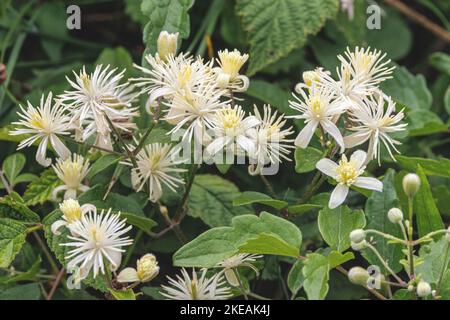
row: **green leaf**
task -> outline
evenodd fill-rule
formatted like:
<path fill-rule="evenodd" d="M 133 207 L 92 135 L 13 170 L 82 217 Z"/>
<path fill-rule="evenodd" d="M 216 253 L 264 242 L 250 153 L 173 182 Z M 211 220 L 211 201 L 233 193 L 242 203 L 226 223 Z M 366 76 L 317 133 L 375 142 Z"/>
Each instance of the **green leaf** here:
<path fill-rule="evenodd" d="M 27 227 L 23 224 L 17 221 L 10 219 L 4 218 L 0 218 L 0 268 L 8 268 L 25 243 Z"/>
<path fill-rule="evenodd" d="M 380 86 L 384 93 L 391 96 L 396 101 L 404 105 L 413 110 L 426 110 L 430 109 L 432 102 L 432 96 L 427 86 L 426 81 L 423 75 L 414 75 L 408 71 L 405 67 L 398 66 L 393 73 L 393 78 L 383 82 Z"/>
<path fill-rule="evenodd" d="M 296 148 L 294 157 L 295 159 L 295 171 L 298 173 L 303 173 L 312 171 L 316 169 L 316 164 L 319 160 L 323 158 L 323 152 L 319 150 L 312 147 L 308 147 L 304 149 L 300 148 Z"/>
<path fill-rule="evenodd" d="M 419 252 L 419 257 L 423 262 L 416 267 L 416 272 L 421 275 L 424 280 L 432 284 L 437 284 L 439 280 L 440 275 L 445 265 L 447 265 L 447 270 L 450 259 L 450 255 L 445 254 L 448 244 L 444 235 L 438 241 L 434 241 L 426 245 L 422 246 Z"/>
<path fill-rule="evenodd" d="M 450 270 L 446 270 L 443 276 L 443 277 L 440 290 L 439 289 L 439 294 L 443 300 L 450 300 Z"/>
<path fill-rule="evenodd" d="M 35 175 L 30 173 L 23 173 L 16 177 L 15 181 L 15 184 L 17 184 L 25 182 L 32 182 L 37 180 L 38 178 L 39 177 Z"/>
<path fill-rule="evenodd" d="M 290 214 L 299 215 L 310 211 L 314 209 L 318 209 L 323 207 L 322 205 L 316 204 L 301 204 L 297 205 L 293 205 L 288 207 L 287 209 Z"/>
<path fill-rule="evenodd" d="M 10 193 L 12 194 L 0 198 L 0 218 L 9 218 L 14 219 L 19 221 L 34 222 L 40 222 L 40 217 L 36 213 L 29 209 L 22 198 L 15 192 Z"/>
<path fill-rule="evenodd" d="M 257 203 L 269 206 L 279 210 L 287 206 L 288 204 L 287 202 L 279 200 L 272 199 L 271 197 L 265 194 L 257 192 L 249 191 L 245 191 L 247 192 L 244 192 L 239 196 L 233 200 L 233 205 L 236 206 L 248 205 L 249 204 Z"/>
<path fill-rule="evenodd" d="M 299 252 L 298 248 L 288 243 L 280 237 L 278 235 L 265 233 L 261 233 L 261 234 L 254 238 L 249 239 L 243 244 L 239 248 L 239 252 L 244 253 L 251 253 L 266 254 L 287 256 L 296 257 L 298 256 Z"/>
<path fill-rule="evenodd" d="M 141 6 L 142 13 L 150 18 L 144 29 L 144 42 L 146 45 L 146 49 L 145 53 L 156 54 L 157 40 L 161 31 L 166 31 L 172 33 L 179 32 L 179 36 L 181 39 L 185 39 L 189 36 L 190 28 L 190 21 L 188 13 L 194 2 L 194 0 L 166 0 L 162 1 L 158 0 L 143 0 Z"/>
<path fill-rule="evenodd" d="M 429 56 L 429 63 L 435 68 L 440 71 L 450 76 L 450 55 L 447 54 L 443 52 L 435 52 Z"/>
<path fill-rule="evenodd" d="M 41 264 L 42 261 L 40 256 L 38 256 L 36 260 L 28 270 L 22 273 L 17 274 L 13 276 L 7 276 L 3 282 L 1 278 L 0 279 L 0 283 L 8 284 L 20 281 L 31 281 L 35 279 L 36 274 L 38 274 L 40 270 Z"/>
<path fill-rule="evenodd" d="M 31 206 L 39 204 L 42 204 L 50 199 L 51 199 L 53 190 L 62 183 L 57 176 L 53 169 L 50 168 L 44 171 L 43 171 L 39 178 L 29 184 L 23 196 L 24 200 L 26 204 Z"/>
<path fill-rule="evenodd" d="M 19 285 L 5 289 L 0 290 L 0 300 L 39 300 L 41 296 L 41 291 L 40 287 L 38 283 L 31 283 L 29 284 Z"/>
<path fill-rule="evenodd" d="M 113 297 L 117 300 L 136 300 L 136 297 L 134 292 L 132 289 L 118 290 L 109 289 L 109 291 Z"/>
<path fill-rule="evenodd" d="M 102 156 L 97 160 L 95 161 L 91 167 L 87 176 L 88 179 L 92 179 L 95 175 L 101 172 L 114 164 L 115 164 L 121 160 L 121 157 L 117 155 L 113 154 L 107 154 Z"/>
<path fill-rule="evenodd" d="M 39 8 L 39 13 L 36 19 L 36 23 L 39 29 L 42 34 L 50 34 L 55 37 L 63 39 L 67 37 L 66 14 L 66 8 L 64 4 L 60 2 L 45 2 Z M 52 61 L 61 59 L 63 45 L 63 41 L 46 37 L 41 37 L 41 43 L 44 50 Z"/>
<path fill-rule="evenodd" d="M 434 113 L 428 110 L 414 110 L 416 111 L 409 112 L 407 116 L 408 128 L 410 136 L 422 136 L 447 131 L 448 125 L 443 123 L 441 119 Z"/>
<path fill-rule="evenodd" d="M 269 246 L 276 243 L 277 247 L 282 249 L 280 253 L 273 252 L 273 254 L 289 255 L 297 257 L 299 253 L 302 238 L 300 230 L 292 223 L 282 218 L 277 217 L 266 212 L 262 212 L 260 216 L 250 215 L 242 215 L 233 218 L 231 227 L 221 227 L 213 228 L 205 232 L 181 248 L 174 254 L 173 259 L 174 265 L 188 267 L 211 267 L 224 260 L 240 252 L 245 252 L 246 245 L 254 253 L 263 253 L 269 250 L 274 251 Z M 263 241 L 268 241 L 267 244 L 262 244 L 257 248 L 255 241 L 248 241 L 260 238 Z M 295 255 L 293 248 L 295 248 Z"/>
<path fill-rule="evenodd" d="M 326 207 L 319 211 L 318 222 L 320 233 L 327 244 L 333 249 L 335 249 L 341 253 L 350 247 L 350 240 L 349 235 L 352 230 L 363 228 L 366 223 L 366 221 L 363 210 L 352 210 L 346 206 L 339 206 L 338 208 L 332 209 Z"/>
<path fill-rule="evenodd" d="M 129 52 L 125 48 L 121 47 L 116 48 L 105 48 L 101 53 L 97 59 L 96 63 L 97 65 L 101 64 L 105 67 L 109 64 L 111 69 L 117 68 L 117 71 L 120 72 L 125 69 L 124 78 L 126 79 L 134 75 L 133 61 L 131 56 Z"/>
<path fill-rule="evenodd" d="M 287 283 L 287 284 L 293 295 L 296 295 L 298 291 L 302 288 L 304 280 L 304 277 L 302 271 L 304 264 L 302 260 L 299 260 L 295 262 L 295 263 L 291 268 L 288 274 Z"/>
<path fill-rule="evenodd" d="M 26 159 L 24 155 L 20 153 L 16 153 L 7 157 L 4 161 L 2 167 L 4 173 L 10 184 L 15 185 L 15 181 L 25 165 Z"/>
<path fill-rule="evenodd" d="M 394 207 L 398 207 L 399 202 L 394 185 L 395 173 L 393 170 L 389 169 L 386 173 L 383 180 L 383 192 L 373 192 L 371 196 L 366 202 L 365 211 L 368 221 L 366 228 L 369 229 L 374 229 L 401 238 L 402 235 L 398 226 L 391 223 L 387 216 L 388 211 Z M 397 272 L 403 268 L 398 261 L 403 258 L 402 247 L 396 244 L 389 244 L 387 240 L 380 236 L 376 235 L 371 235 L 374 240 L 375 246 L 383 258 L 388 261 L 391 268 Z M 363 251 L 363 255 L 371 264 L 380 266 L 382 273 L 385 271 L 377 257 L 369 250 L 367 249 Z"/>
<path fill-rule="evenodd" d="M 344 254 L 333 250 L 327 256 L 329 264 L 329 268 L 330 270 L 347 262 L 354 259 L 355 257 L 353 253 L 351 252 L 347 252 Z"/>
<path fill-rule="evenodd" d="M 339 1 L 335 0 L 237 0 L 236 5 L 237 14 L 241 16 L 244 30 L 246 31 L 250 44 L 250 63 L 247 71 L 248 75 L 252 75 L 267 66 L 286 56 L 295 49 L 302 47 L 305 43 L 308 35 L 313 35 L 320 31 L 327 19 L 333 18 L 337 13 L 339 5 Z"/>
<path fill-rule="evenodd" d="M 307 255 L 306 259 L 304 261 L 304 266 L 302 270 L 303 276 L 304 277 L 303 286 L 309 300 L 323 300 L 326 296 L 328 292 L 329 287 L 328 283 L 329 277 L 329 263 L 328 258 L 324 256 L 317 253 L 312 253 Z"/>
<path fill-rule="evenodd" d="M 126 218 L 128 223 L 132 225 L 137 227 L 147 233 L 151 232 L 151 231 L 157 224 L 155 221 L 149 218 L 131 213 L 127 212 L 121 212 L 121 218 Z"/>
<path fill-rule="evenodd" d="M 291 115 L 295 114 L 295 110 L 289 107 L 289 100 L 292 96 L 291 91 L 284 90 L 275 84 L 258 79 L 252 80 L 249 87 L 245 94 L 251 97 L 255 98 L 276 108 L 281 112 L 287 115 Z"/>
<path fill-rule="evenodd" d="M 425 235 L 430 232 L 442 229 L 444 229 L 444 225 L 441 217 L 439 212 L 437 208 L 427 179 L 423 169 L 419 164 L 417 168 L 417 173 L 421 181 L 421 185 L 419 190 L 414 197 L 414 213 L 416 217 L 416 221 L 418 229 L 419 236 L 421 237 Z"/>
<path fill-rule="evenodd" d="M 236 186 L 231 182 L 215 175 L 205 174 L 200 175 L 196 175 L 189 197 L 189 207 L 188 214 L 193 217 L 199 218 L 206 224 L 212 227 L 223 226 L 229 225 L 233 217 L 239 215 L 248 214 L 254 212 L 247 206 L 233 207 L 233 200 L 240 196 L 241 194 Z"/>
<path fill-rule="evenodd" d="M 441 158 L 438 160 L 429 159 L 417 157 L 411 157 L 396 155 L 395 158 L 397 160 L 401 167 L 405 169 L 405 170 L 414 171 L 416 170 L 418 165 L 422 166 L 423 171 L 426 175 L 433 176 L 439 176 L 443 177 L 450 178 L 450 160 L 445 158 Z"/>

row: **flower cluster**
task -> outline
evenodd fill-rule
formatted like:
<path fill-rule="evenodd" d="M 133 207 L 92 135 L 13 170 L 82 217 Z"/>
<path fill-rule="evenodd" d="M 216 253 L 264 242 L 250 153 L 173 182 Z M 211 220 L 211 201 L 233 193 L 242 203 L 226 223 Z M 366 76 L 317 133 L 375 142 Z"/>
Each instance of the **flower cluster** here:
<path fill-rule="evenodd" d="M 404 117 L 403 110 L 397 111 L 395 102 L 379 88 L 379 84 L 390 77 L 394 67 L 389 67 L 390 60 L 384 60 L 385 56 L 380 51 L 360 48 L 356 47 L 354 51 L 347 50 L 344 55 L 337 56 L 341 64 L 337 69 L 338 80 L 334 79 L 329 71 L 319 68 L 303 73 L 303 82 L 296 85 L 294 96 L 295 100 L 290 101 L 290 106 L 301 114 L 290 117 L 304 120 L 305 125 L 296 138 L 295 145 L 300 148 L 306 148 L 319 127 L 322 142 L 328 141 L 327 136 L 334 141 L 335 145 L 328 154 L 331 158 L 336 152 L 342 153 L 347 150 L 368 143 L 367 153 L 361 150 L 355 151 L 349 161 L 344 153 L 338 165 L 329 159 L 322 159 L 316 164 L 318 169 L 335 180 L 337 185 L 330 198 L 329 207 L 334 208 L 340 205 L 344 201 L 351 186 L 380 191 L 383 185 L 377 180 L 369 177 L 360 177 L 364 172 L 365 165 L 372 159 L 381 159 L 380 151 L 382 143 L 394 161 L 393 152 L 399 152 L 396 146 L 401 143 L 393 137 L 394 133 L 404 130 L 407 124 L 401 122 Z M 324 144 L 324 148 L 330 147 Z"/>

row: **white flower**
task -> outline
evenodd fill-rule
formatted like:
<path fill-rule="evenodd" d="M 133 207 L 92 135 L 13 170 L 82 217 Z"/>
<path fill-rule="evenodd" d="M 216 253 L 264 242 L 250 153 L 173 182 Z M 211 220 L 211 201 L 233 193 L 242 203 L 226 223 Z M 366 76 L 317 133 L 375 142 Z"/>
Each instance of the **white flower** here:
<path fill-rule="evenodd" d="M 182 270 L 182 277 L 177 275 L 175 279 L 168 277 L 170 286 L 162 286 L 162 289 L 166 292 L 161 292 L 162 295 L 172 300 L 224 300 L 232 296 L 229 288 L 224 286 L 225 282 L 222 273 L 218 273 L 208 279 L 206 275 L 207 270 L 204 268 L 199 279 L 194 269 L 192 270 L 192 279 L 184 268 Z"/>
<path fill-rule="evenodd" d="M 149 93 L 149 98 L 146 105 L 147 112 L 151 113 L 151 109 L 160 97 L 171 101 L 176 93 L 184 96 L 189 97 L 196 88 L 212 81 L 214 76 L 211 68 L 211 64 L 204 64 L 201 58 L 195 59 L 186 55 L 181 54 L 175 57 L 171 55 L 164 61 L 149 54 L 145 58 L 152 68 L 149 69 L 135 65 L 136 67 L 149 77 L 145 77 L 130 79 L 135 82 L 137 87 L 141 87 L 141 93 Z"/>
<path fill-rule="evenodd" d="M 378 191 L 382 191 L 383 185 L 380 181 L 375 178 L 369 177 L 360 177 L 364 172 L 365 167 L 364 165 L 367 155 L 363 150 L 357 150 L 352 155 L 348 161 L 344 153 L 338 164 L 327 158 L 322 159 L 317 162 L 316 167 L 320 171 L 336 180 L 337 184 L 331 195 L 329 202 L 329 207 L 332 209 L 337 207 L 342 204 L 345 200 L 349 190 L 349 187 L 353 185 L 360 188 Z"/>
<path fill-rule="evenodd" d="M 150 281 L 158 275 L 160 269 L 158 265 L 158 262 L 153 254 L 146 254 L 137 260 L 137 269 L 129 267 L 122 270 L 117 277 L 117 281 L 122 283 L 131 282 L 142 282 L 142 283 Z"/>
<path fill-rule="evenodd" d="M 376 50 L 371 51 L 370 47 L 366 49 L 356 47 L 353 53 L 348 47 L 345 56 L 337 55 L 341 63 L 340 69 L 337 70 L 339 80 L 336 81 L 328 74 L 321 72 L 321 83 L 333 90 L 339 93 L 340 96 L 354 101 L 360 100 L 367 96 L 378 92 L 378 85 L 387 79 L 392 78 L 391 74 L 395 67 L 388 67 L 390 60 L 383 61 L 386 55 Z"/>
<path fill-rule="evenodd" d="M 18 150 L 30 146 L 39 140 L 40 141 L 36 155 L 36 161 L 43 166 L 49 166 L 52 160 L 46 157 L 46 152 L 49 141 L 59 157 L 65 159 L 70 156 L 70 151 L 59 138 L 58 135 L 68 135 L 70 127 L 69 124 L 70 118 L 65 113 L 66 107 L 57 102 L 52 106 L 52 93 L 50 92 L 46 99 L 43 94 L 40 100 L 40 104 L 36 109 L 29 101 L 26 110 L 20 105 L 21 113 L 17 113 L 21 119 L 17 122 L 12 123 L 22 127 L 10 132 L 9 135 L 15 135 L 30 134 L 32 135 L 19 143 Z"/>
<path fill-rule="evenodd" d="M 170 55 L 174 56 L 176 54 L 177 48 L 177 42 L 179 33 L 169 33 L 165 31 L 160 32 L 157 42 L 158 54 L 158 56 L 165 62 Z"/>
<path fill-rule="evenodd" d="M 67 160 L 58 159 L 56 163 L 53 167 L 59 179 L 63 181 L 64 185 L 59 186 L 55 188 L 52 194 L 54 200 L 57 200 L 57 196 L 60 191 L 65 191 L 64 199 L 76 199 L 78 193 L 82 193 L 89 189 L 86 185 L 82 184 L 83 179 L 85 178 L 90 168 L 88 159 L 85 160 L 82 155 L 73 154 L 73 156 L 66 159 Z"/>
<path fill-rule="evenodd" d="M 67 199 L 62 202 L 59 206 L 60 210 L 63 213 L 62 218 L 64 219 L 55 221 L 51 226 L 52 232 L 56 235 L 60 234 L 59 230 L 62 226 L 66 226 L 70 231 L 70 226 L 76 221 L 80 220 L 86 213 L 91 212 L 96 213 L 96 207 L 91 204 L 85 204 L 81 206 L 77 200 Z"/>
<path fill-rule="evenodd" d="M 164 118 L 163 119 L 176 126 L 168 133 L 170 134 L 175 133 L 187 124 L 187 128 L 183 136 L 183 140 L 191 140 L 193 135 L 200 143 L 208 142 L 209 138 L 205 130 L 209 127 L 215 116 L 216 112 L 225 106 L 226 102 L 219 101 L 224 92 L 220 90 L 213 84 L 208 84 L 206 85 L 202 85 L 188 96 L 179 94 L 175 94 L 173 100 L 167 104 L 169 108 Z"/>
<path fill-rule="evenodd" d="M 302 99 L 293 94 L 297 101 L 289 101 L 290 107 L 300 112 L 302 115 L 290 116 L 288 118 L 305 119 L 305 126 L 301 131 L 295 140 L 295 146 L 302 148 L 306 148 L 309 144 L 312 137 L 318 126 L 320 125 L 326 133 L 330 134 L 341 148 L 342 152 L 344 149 L 344 142 L 341 134 L 335 123 L 340 115 L 346 111 L 346 105 L 336 99 L 335 93 L 326 87 L 314 84 L 308 88 L 309 95 L 303 90 L 298 90 L 302 97 Z"/>
<path fill-rule="evenodd" d="M 217 61 L 220 67 L 215 68 L 214 70 L 217 75 L 217 82 L 220 87 L 224 89 L 229 89 L 233 91 L 239 92 L 243 92 L 247 90 L 249 85 L 249 79 L 244 75 L 240 75 L 239 72 L 242 67 L 248 59 L 248 54 L 242 54 L 236 49 L 229 51 L 227 49 L 218 52 L 219 58 Z"/>
<path fill-rule="evenodd" d="M 255 128 L 250 129 L 248 135 L 255 141 L 256 147 L 256 151 L 254 155 L 249 155 L 252 159 L 256 160 L 256 164 L 249 167 L 249 172 L 252 174 L 259 174 L 262 168 L 265 165 L 269 163 L 274 164 L 280 163 L 282 158 L 290 162 L 290 160 L 287 156 L 290 152 L 290 148 L 296 148 L 292 145 L 293 139 L 285 138 L 293 133 L 292 127 L 282 129 L 286 122 L 283 115 L 278 115 L 277 111 L 272 112 L 270 105 L 263 105 L 264 112 L 262 116 L 255 105 L 254 108 L 254 113 L 260 124 Z"/>
<path fill-rule="evenodd" d="M 149 193 L 149 201 L 156 202 L 161 198 L 163 190 L 162 191 L 163 184 L 175 193 L 179 185 L 184 183 L 183 179 L 177 177 L 176 174 L 187 171 L 184 169 L 178 168 L 175 166 L 185 161 L 183 159 L 179 160 L 175 159 L 177 150 L 172 148 L 170 144 L 153 143 L 145 146 L 136 156 L 137 168 L 133 168 L 131 175 L 133 187 L 138 192 L 142 190 L 148 181 Z M 132 165 L 128 161 L 126 165 Z"/>
<path fill-rule="evenodd" d="M 402 124 L 398 123 L 404 118 L 403 110 L 395 114 L 395 103 L 389 97 L 385 98 L 380 94 L 377 99 L 374 97 L 369 97 L 355 105 L 351 110 L 349 120 L 353 121 L 353 126 L 348 129 L 355 132 L 344 138 L 346 148 L 351 148 L 362 144 L 369 141 L 367 162 L 377 157 L 380 162 L 380 147 L 382 142 L 388 151 L 390 156 L 395 160 L 392 154 L 391 147 L 395 152 L 400 153 L 395 146 L 402 143 L 392 138 L 390 134 L 404 130 L 407 125 L 406 123 Z M 385 102 L 387 102 L 387 109 L 384 108 Z"/>
<path fill-rule="evenodd" d="M 233 107 L 229 106 L 218 111 L 212 121 L 212 127 L 214 134 L 213 140 L 206 148 L 207 153 L 211 155 L 215 155 L 221 151 L 226 150 L 230 152 L 234 155 L 240 155 L 244 153 L 244 151 L 251 155 L 253 155 L 256 151 L 256 146 L 254 141 L 248 137 L 248 130 L 256 126 L 261 122 L 254 116 L 245 117 L 245 113 L 240 106 L 237 105 Z"/>
<path fill-rule="evenodd" d="M 97 65 L 93 73 L 88 75 L 84 67 L 77 75 L 74 71 L 75 81 L 66 78 L 74 90 L 67 91 L 59 97 L 62 102 L 68 104 L 72 112 L 72 123 L 77 124 L 78 128 L 82 133 L 82 140 L 84 141 L 95 133 L 105 136 L 109 134 L 111 130 L 107 117 L 110 118 L 130 119 L 134 116 L 138 115 L 136 108 L 131 108 L 131 103 L 135 97 L 132 93 L 133 88 L 126 83 L 119 84 L 124 75 L 125 69 L 118 74 L 115 69 L 110 69 L 109 65 L 105 67 L 101 65 Z"/>
<path fill-rule="evenodd" d="M 120 214 L 111 214 L 111 209 L 109 209 L 106 214 L 104 210 L 99 214 L 92 212 L 85 214 L 81 219 L 74 222 L 71 226 L 72 235 L 68 235 L 69 242 L 60 244 L 66 246 L 70 249 L 65 259 L 68 261 L 67 270 L 76 273 L 78 277 L 76 283 L 86 278 L 92 269 L 94 278 L 100 273 L 105 274 L 105 264 L 110 267 L 110 271 L 115 271 L 120 266 L 122 254 L 125 250 L 121 248 L 129 245 L 133 242 L 127 237 L 121 237 L 132 228 L 125 224 L 126 219 L 120 220 Z"/>
<path fill-rule="evenodd" d="M 246 254 L 242 253 L 233 256 L 224 260 L 217 265 L 218 267 L 223 268 L 224 273 L 227 280 L 229 284 L 235 287 L 239 286 L 239 282 L 236 276 L 235 272 L 237 272 L 236 268 L 241 267 L 248 267 L 252 269 L 258 276 L 260 271 L 252 264 L 258 259 L 262 258 L 262 255 L 250 254 Z"/>
<path fill-rule="evenodd" d="M 301 92 L 305 86 L 305 84 L 308 88 L 313 86 L 322 81 L 322 74 L 330 75 L 331 74 L 329 71 L 325 71 L 322 67 L 319 67 L 314 70 L 311 70 L 303 72 L 302 76 L 304 84 L 300 83 L 296 84 L 295 91 L 300 94 L 301 94 Z"/>

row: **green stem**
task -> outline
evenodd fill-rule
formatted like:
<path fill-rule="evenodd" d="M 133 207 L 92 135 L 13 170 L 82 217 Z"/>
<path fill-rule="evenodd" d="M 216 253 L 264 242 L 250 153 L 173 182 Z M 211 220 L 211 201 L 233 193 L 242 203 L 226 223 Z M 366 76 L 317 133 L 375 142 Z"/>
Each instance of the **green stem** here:
<path fill-rule="evenodd" d="M 415 277 L 414 264 L 413 234 L 413 199 L 412 197 L 408 197 L 408 207 L 409 215 L 408 236 L 408 240 L 409 238 L 408 245 L 409 265 L 409 276 L 411 280 Z"/>
<path fill-rule="evenodd" d="M 39 235 L 36 231 L 31 231 L 36 240 L 41 248 L 49 263 L 51 267 L 53 273 L 56 275 L 59 273 L 59 269 L 56 262 L 48 249 L 46 245 Z M 42 224 L 41 227 L 42 229 Z"/>
<path fill-rule="evenodd" d="M 271 184 L 264 175 L 260 174 L 261 179 L 265 185 L 267 189 L 271 195 L 274 199 L 277 199 L 277 196 L 273 187 Z"/>
<path fill-rule="evenodd" d="M 437 294 L 439 292 L 441 287 L 443 278 L 446 270 L 447 270 L 448 266 L 448 260 L 450 248 L 450 245 L 448 241 L 447 240 L 445 253 L 444 257 L 444 261 L 437 285 L 436 290 Z"/>
<path fill-rule="evenodd" d="M 317 171 L 312 181 L 308 187 L 305 191 L 304 195 L 300 199 L 297 204 L 303 204 L 307 202 L 322 185 L 326 180 L 326 176 L 322 175 L 321 171 Z"/>
<path fill-rule="evenodd" d="M 266 300 L 268 301 L 272 299 L 265 297 L 264 297 L 260 295 L 254 293 L 250 291 L 246 293 L 248 294 L 247 295 L 256 299 L 261 300 Z"/>
<path fill-rule="evenodd" d="M 81 146 L 85 147 L 89 149 L 92 148 L 105 152 L 117 155 L 124 156 L 122 153 L 112 150 L 107 149 L 105 148 L 99 147 L 95 145 L 91 144 L 86 144 L 88 143 L 78 141 L 68 136 L 60 136 L 65 140 L 74 143 Z"/>
<path fill-rule="evenodd" d="M 139 152 L 145 145 L 146 140 L 157 123 L 158 122 L 156 119 L 154 122 L 153 120 L 150 126 L 145 133 L 141 139 L 141 140 L 136 148 L 134 149 L 133 154 L 133 155 L 137 155 Z"/>
<path fill-rule="evenodd" d="M 143 234 L 143 231 L 139 229 L 132 244 L 128 249 L 122 265 L 126 266 L 129 262 L 132 255 L 137 244 L 141 238 Z"/>
<path fill-rule="evenodd" d="M 377 257 L 388 272 L 396 279 L 399 284 L 404 285 L 405 283 L 401 278 L 397 276 L 395 272 L 391 269 L 387 263 L 380 254 L 377 249 L 370 244 L 366 244 L 367 247 L 372 250 Z"/>
<path fill-rule="evenodd" d="M 186 185 L 186 188 L 182 199 L 180 205 L 175 213 L 175 214 L 173 218 L 175 221 L 178 221 L 180 217 L 181 217 L 186 210 L 187 204 L 189 197 L 190 192 L 197 172 L 200 167 L 200 165 L 198 164 L 194 164 L 194 165 L 191 172 L 189 176 L 189 179 Z"/>
<path fill-rule="evenodd" d="M 247 299 L 248 301 L 248 297 L 245 289 L 243 285 L 239 274 L 235 268 L 232 268 L 232 270 L 236 277 L 239 285 L 239 287 L 246 301 Z"/>
<path fill-rule="evenodd" d="M 404 244 L 407 245 L 407 241 L 405 241 L 401 239 L 396 237 L 389 234 L 384 233 L 374 229 L 368 229 L 364 231 L 367 234 L 371 233 L 379 235 L 389 240 L 393 240 Z"/>
<path fill-rule="evenodd" d="M 122 146 L 123 150 L 125 151 L 133 165 L 134 169 L 138 167 L 137 162 L 133 153 L 133 152 L 130 151 L 127 145 L 123 139 L 121 135 L 110 119 L 106 113 L 104 113 L 105 118 L 107 121 L 109 125 L 109 126 L 117 138 L 117 142 L 118 140 Z"/>

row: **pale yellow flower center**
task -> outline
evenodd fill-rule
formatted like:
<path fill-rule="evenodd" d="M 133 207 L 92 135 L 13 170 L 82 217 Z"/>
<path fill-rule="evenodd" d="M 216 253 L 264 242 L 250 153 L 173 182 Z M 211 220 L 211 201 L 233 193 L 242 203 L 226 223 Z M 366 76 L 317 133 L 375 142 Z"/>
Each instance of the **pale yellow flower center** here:
<path fill-rule="evenodd" d="M 190 80 L 192 75 L 192 67 L 189 65 L 183 65 L 178 75 L 177 80 L 180 86 L 180 87 L 185 88 Z"/>
<path fill-rule="evenodd" d="M 61 204 L 60 205 L 60 209 L 66 219 L 69 223 L 71 223 L 80 219 L 82 214 L 81 208 L 77 200 L 69 199 L 65 201 Z"/>
<path fill-rule="evenodd" d="M 231 79 L 235 78 L 239 73 L 239 71 L 246 61 L 248 57 L 247 55 L 241 55 L 238 51 L 234 51 L 232 52 L 223 52 L 219 53 L 221 64 L 222 71 L 229 75 Z"/>
<path fill-rule="evenodd" d="M 239 124 L 240 120 L 237 110 L 231 108 L 229 109 L 222 110 L 222 115 L 221 119 L 222 125 L 225 129 L 230 129 L 234 128 Z"/>
<path fill-rule="evenodd" d="M 162 154 L 161 153 L 157 151 L 149 156 L 149 162 L 151 170 L 157 170 L 159 166 L 159 164 L 162 158 Z"/>
<path fill-rule="evenodd" d="M 320 79 L 316 73 L 315 71 L 305 71 L 303 74 L 303 79 L 305 84 L 309 87 L 311 86 L 313 82 L 318 82 Z"/>
<path fill-rule="evenodd" d="M 30 117 L 30 122 L 29 120 L 30 125 L 31 125 L 38 128 L 42 130 L 45 130 L 47 126 L 47 124 L 39 113 L 35 111 L 36 112 L 31 112 Z"/>
<path fill-rule="evenodd" d="M 155 276 L 158 271 L 157 261 L 156 260 L 155 256 L 151 255 L 152 254 L 147 254 L 137 261 L 137 273 L 138 277 L 141 281 L 144 280 L 149 280 Z"/>
<path fill-rule="evenodd" d="M 84 89 L 90 93 L 91 91 L 91 81 L 89 76 L 85 73 L 84 73 L 80 75 L 80 78 L 82 81 Z"/>
<path fill-rule="evenodd" d="M 69 159 L 65 160 L 60 166 L 60 168 L 63 174 L 65 184 L 70 188 L 78 188 L 79 185 L 81 181 L 82 163 L 78 162 L 73 162 Z"/>
<path fill-rule="evenodd" d="M 199 296 L 198 298 L 198 288 L 197 290 L 198 284 L 196 279 L 193 279 L 191 282 L 191 296 L 192 300 L 198 300 Z"/>
<path fill-rule="evenodd" d="M 348 161 L 344 154 L 342 159 L 339 161 L 339 165 L 336 169 L 337 175 L 337 181 L 348 186 L 353 185 L 351 184 L 355 183 L 356 179 L 359 175 L 359 173 L 356 167 L 356 163 L 353 161 Z"/>
<path fill-rule="evenodd" d="M 361 53 L 356 55 L 355 64 L 356 65 L 354 65 L 357 72 L 369 72 L 371 64 L 372 64 L 373 57 L 371 54 Z"/>
<path fill-rule="evenodd" d="M 313 114 L 315 114 L 316 117 L 319 118 L 322 116 L 324 104 L 320 96 L 314 96 L 310 98 L 310 108 Z"/>

